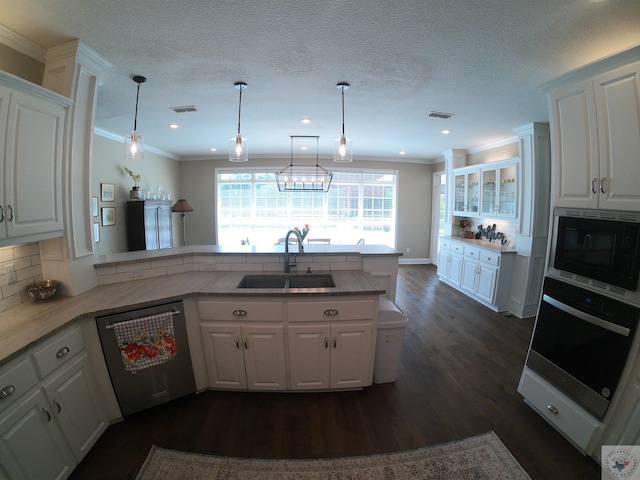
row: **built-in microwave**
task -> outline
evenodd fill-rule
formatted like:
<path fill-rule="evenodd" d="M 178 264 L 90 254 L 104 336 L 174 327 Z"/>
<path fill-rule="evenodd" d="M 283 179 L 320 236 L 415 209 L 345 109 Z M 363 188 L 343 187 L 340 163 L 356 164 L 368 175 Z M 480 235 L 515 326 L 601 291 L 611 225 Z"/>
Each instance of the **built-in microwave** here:
<path fill-rule="evenodd" d="M 559 216 L 557 222 L 555 244 L 554 268 L 586 277 L 633 291 L 637 291 L 640 268 L 640 223 L 579 217 Z"/>

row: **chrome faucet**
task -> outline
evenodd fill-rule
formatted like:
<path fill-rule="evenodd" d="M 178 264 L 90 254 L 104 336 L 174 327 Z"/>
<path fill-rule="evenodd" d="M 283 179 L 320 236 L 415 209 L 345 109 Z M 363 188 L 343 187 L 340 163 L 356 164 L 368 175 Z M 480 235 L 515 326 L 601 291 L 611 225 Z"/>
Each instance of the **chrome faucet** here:
<path fill-rule="evenodd" d="M 285 243 L 284 266 L 284 273 L 290 273 L 292 267 L 296 268 L 297 266 L 295 258 L 295 255 L 293 255 L 293 261 L 290 260 L 289 247 L 289 238 L 291 234 L 295 234 L 299 249 L 298 252 L 300 254 L 304 253 L 302 238 L 297 230 L 293 229 L 288 231 L 285 237 Z"/>

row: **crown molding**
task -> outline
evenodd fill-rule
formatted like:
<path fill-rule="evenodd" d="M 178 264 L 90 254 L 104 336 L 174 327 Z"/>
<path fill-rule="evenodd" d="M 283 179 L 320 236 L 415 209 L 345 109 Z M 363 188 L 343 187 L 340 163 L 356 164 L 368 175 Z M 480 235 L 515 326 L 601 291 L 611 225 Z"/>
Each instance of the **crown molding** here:
<path fill-rule="evenodd" d="M 0 24 L 0 43 L 5 45 L 44 64 L 46 60 L 46 49 L 4 26 Z"/>

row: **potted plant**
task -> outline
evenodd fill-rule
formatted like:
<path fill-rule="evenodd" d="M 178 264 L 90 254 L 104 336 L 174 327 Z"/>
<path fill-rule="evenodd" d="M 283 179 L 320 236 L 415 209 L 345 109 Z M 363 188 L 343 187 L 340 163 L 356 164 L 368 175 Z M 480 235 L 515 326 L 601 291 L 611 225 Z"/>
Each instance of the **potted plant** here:
<path fill-rule="evenodd" d="M 123 167 L 125 171 L 131 178 L 134 182 L 134 185 L 130 192 L 130 199 L 140 199 L 139 185 L 142 175 L 134 173 L 132 170 L 125 166 Z"/>
<path fill-rule="evenodd" d="M 470 224 L 469 220 L 466 218 L 462 218 L 457 221 L 456 226 L 457 226 L 461 229 L 460 232 L 460 236 L 464 238 L 472 238 L 473 236 L 473 232 L 466 230 L 467 228 Z"/>

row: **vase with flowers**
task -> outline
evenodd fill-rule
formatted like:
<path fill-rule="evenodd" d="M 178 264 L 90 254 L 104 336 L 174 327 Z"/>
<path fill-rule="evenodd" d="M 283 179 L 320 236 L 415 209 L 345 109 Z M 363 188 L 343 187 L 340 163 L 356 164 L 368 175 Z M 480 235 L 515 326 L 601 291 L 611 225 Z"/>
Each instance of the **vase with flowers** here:
<path fill-rule="evenodd" d="M 304 224 L 304 227 L 300 230 L 298 226 L 294 227 L 294 230 L 298 232 L 303 242 L 307 235 L 310 230 L 310 225 L 308 224 Z"/>
<path fill-rule="evenodd" d="M 473 234 L 472 232 L 467 230 L 470 224 L 469 220 L 466 218 L 462 218 L 457 221 L 456 226 L 460 228 L 460 236 L 464 238 L 470 238 L 474 235 Z"/>

